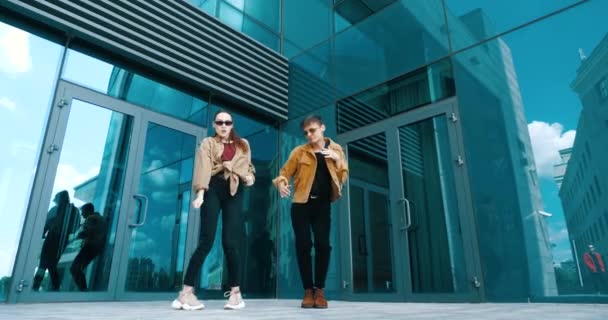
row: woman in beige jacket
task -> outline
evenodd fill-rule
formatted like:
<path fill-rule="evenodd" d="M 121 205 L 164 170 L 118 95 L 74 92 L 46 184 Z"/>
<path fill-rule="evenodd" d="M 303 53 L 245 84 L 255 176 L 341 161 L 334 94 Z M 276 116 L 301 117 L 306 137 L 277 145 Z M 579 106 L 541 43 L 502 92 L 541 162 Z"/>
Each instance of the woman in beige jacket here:
<path fill-rule="evenodd" d="M 192 203 L 194 208 L 200 208 L 201 220 L 201 232 L 200 241 L 190 260 L 185 274 L 183 288 L 179 295 L 171 304 L 174 309 L 195 310 L 204 309 L 204 304 L 198 300 L 194 293 L 195 281 L 199 276 L 202 265 L 213 244 L 220 210 L 222 211 L 222 243 L 227 262 L 228 283 L 232 290 L 224 295 L 229 297 L 224 309 L 241 309 L 245 307 L 239 288 L 242 263 L 240 249 L 245 239 L 245 225 L 242 207 L 242 184 L 249 186 L 253 185 L 255 177 L 255 171 L 251 161 L 251 151 L 247 140 L 239 137 L 233 127 L 232 115 L 225 111 L 221 111 L 215 114 L 213 126 L 215 130 L 215 135 L 204 139 L 197 151 L 195 163 L 193 182 L 193 190 L 196 196 Z"/>

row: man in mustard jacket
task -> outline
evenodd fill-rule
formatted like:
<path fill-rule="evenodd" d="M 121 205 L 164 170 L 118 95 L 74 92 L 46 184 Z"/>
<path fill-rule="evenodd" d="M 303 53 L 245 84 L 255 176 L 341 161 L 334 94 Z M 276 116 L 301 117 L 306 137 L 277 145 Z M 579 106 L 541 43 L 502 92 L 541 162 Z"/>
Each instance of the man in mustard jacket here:
<path fill-rule="evenodd" d="M 313 115 L 304 119 L 301 125 L 308 142 L 295 148 L 291 153 L 287 161 L 281 170 L 279 176 L 272 181 L 278 189 L 281 197 L 285 198 L 291 195 L 290 180 L 293 176 L 293 194 L 291 211 L 292 225 L 295 237 L 297 262 L 305 292 L 301 308 L 327 308 L 328 304 L 323 291 L 328 270 L 331 247 L 329 242 L 331 221 L 331 203 L 337 200 L 341 195 L 341 189 L 348 176 L 348 167 L 342 147 L 324 136 L 325 127 L 320 116 Z M 313 244 L 310 233 L 311 228 L 314 236 L 315 260 L 315 278 L 313 283 L 313 276 L 311 250 Z"/>

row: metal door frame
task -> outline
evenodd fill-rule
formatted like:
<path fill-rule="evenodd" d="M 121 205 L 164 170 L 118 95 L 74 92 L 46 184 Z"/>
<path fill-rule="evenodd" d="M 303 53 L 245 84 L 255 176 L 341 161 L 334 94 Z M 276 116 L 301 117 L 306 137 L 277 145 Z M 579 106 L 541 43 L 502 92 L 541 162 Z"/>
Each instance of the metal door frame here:
<path fill-rule="evenodd" d="M 132 195 L 137 192 L 145 142 L 147 125 L 151 122 L 194 136 L 199 143 L 206 135 L 206 128 L 151 111 L 124 101 L 64 80 L 59 80 L 50 110 L 47 128 L 43 141 L 28 207 L 23 226 L 23 231 L 15 261 L 13 287 L 8 293 L 7 303 L 24 302 L 37 302 L 139 300 L 165 299 L 175 293 L 158 293 L 126 292 L 124 288 L 124 281 L 126 277 L 128 252 L 130 244 L 128 221 L 133 206 Z M 123 185 L 123 190 L 113 250 L 108 287 L 106 291 L 37 293 L 31 291 L 31 280 L 42 244 L 39 237 L 44 228 L 47 212 L 47 206 L 51 199 L 61 153 L 56 151 L 60 151 L 64 141 L 73 99 L 101 107 L 133 117 L 133 125 Z M 190 208 L 188 222 L 185 253 L 187 257 L 193 251 L 197 241 L 199 218 L 194 209 Z"/>
<path fill-rule="evenodd" d="M 350 222 L 350 189 L 347 182 L 344 192 L 344 198 L 340 206 L 340 219 L 345 222 L 340 229 L 342 285 L 342 297 L 347 300 L 364 301 L 459 302 L 479 302 L 484 298 L 484 292 L 476 230 L 463 142 L 459 119 L 457 98 L 453 97 L 439 102 L 403 113 L 381 121 L 338 135 L 336 140 L 343 146 L 348 154 L 348 143 L 378 134 L 384 133 L 386 139 L 389 182 L 390 218 L 394 222 L 392 227 L 393 257 L 403 257 L 403 259 L 394 259 L 394 293 L 354 293 L 352 288 L 353 276 Z M 398 201 L 404 194 L 403 178 L 401 172 L 399 128 L 436 117 L 444 115 L 455 125 L 448 126 L 448 136 L 451 152 L 454 158 L 453 167 L 456 195 L 457 199 L 465 262 L 465 267 L 471 287 L 466 293 L 413 293 L 411 280 L 409 254 L 409 245 L 406 237 L 402 236 L 399 222 L 404 214 L 402 206 Z M 458 158 L 463 161 L 458 164 Z"/>

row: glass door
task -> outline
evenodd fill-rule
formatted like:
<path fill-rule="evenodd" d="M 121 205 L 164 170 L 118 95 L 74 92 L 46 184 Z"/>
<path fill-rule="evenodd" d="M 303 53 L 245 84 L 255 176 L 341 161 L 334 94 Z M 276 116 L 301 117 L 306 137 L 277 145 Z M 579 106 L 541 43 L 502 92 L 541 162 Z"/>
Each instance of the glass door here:
<path fill-rule="evenodd" d="M 479 301 L 481 282 L 471 208 L 468 200 L 465 169 L 459 139 L 458 118 L 455 100 L 452 99 L 416 110 L 340 135 L 337 140 L 346 146 L 350 168 L 350 176 L 345 194 L 342 216 L 348 223 L 343 228 L 343 258 L 344 290 L 347 298 L 371 300 L 394 301 Z"/>
<path fill-rule="evenodd" d="M 58 301 L 113 300 L 130 291 L 174 292 L 176 284 L 181 279 L 185 254 L 195 242 L 193 238 L 194 215 L 190 213 L 190 186 L 196 142 L 203 137 L 205 129 L 154 113 L 102 94 L 60 80 L 38 169 L 16 266 L 18 301 Z"/>
<path fill-rule="evenodd" d="M 203 134 L 201 128 L 156 114 L 149 113 L 144 115 L 140 148 L 134 171 L 133 185 L 130 199 L 124 199 L 130 204 L 126 221 L 122 224 L 124 237 L 120 273 L 118 280 L 118 299 L 171 299 L 181 288 L 186 256 L 192 251 L 198 239 L 187 239 L 198 229 L 190 228 L 199 222 L 190 205 L 191 199 L 191 184 L 196 146 Z"/>

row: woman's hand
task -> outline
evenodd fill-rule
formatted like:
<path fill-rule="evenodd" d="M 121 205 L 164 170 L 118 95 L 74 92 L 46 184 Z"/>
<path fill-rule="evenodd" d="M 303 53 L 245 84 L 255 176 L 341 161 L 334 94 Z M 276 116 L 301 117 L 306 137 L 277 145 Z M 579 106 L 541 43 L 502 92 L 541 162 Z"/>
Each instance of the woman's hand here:
<path fill-rule="evenodd" d="M 192 206 L 197 209 L 200 208 L 204 201 L 204 193 L 205 191 L 201 189 L 201 190 L 198 191 L 197 194 L 196 198 L 192 201 Z"/>
<path fill-rule="evenodd" d="M 245 184 L 245 186 L 250 186 L 254 184 L 254 179 L 253 175 L 249 174 L 250 175 L 245 176 L 244 180 Z"/>
<path fill-rule="evenodd" d="M 225 161 L 223 162 L 222 163 L 223 167 L 227 170 L 231 172 L 232 172 L 233 168 L 233 164 L 232 161 Z"/>

